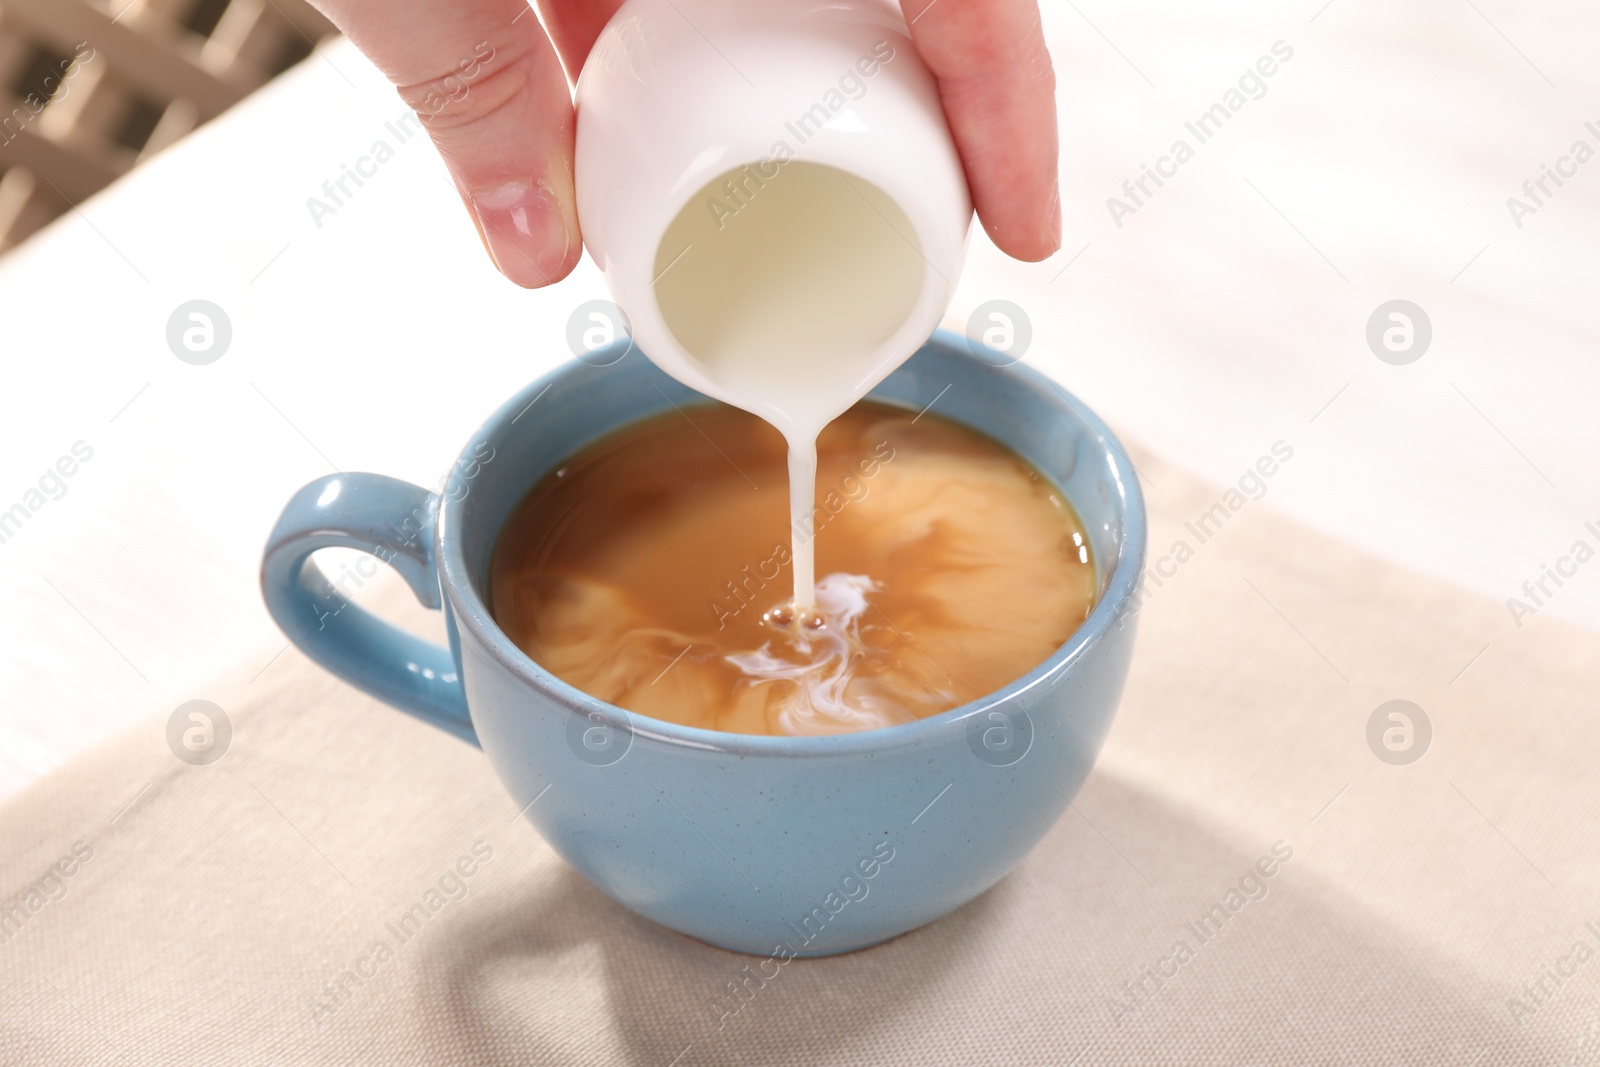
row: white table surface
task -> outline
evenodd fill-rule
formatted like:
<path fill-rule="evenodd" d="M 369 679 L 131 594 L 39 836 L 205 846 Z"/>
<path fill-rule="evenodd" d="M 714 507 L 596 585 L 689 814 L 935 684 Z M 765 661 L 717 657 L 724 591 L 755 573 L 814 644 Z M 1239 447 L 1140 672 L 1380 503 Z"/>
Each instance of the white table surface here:
<path fill-rule="evenodd" d="M 1600 151 L 1600 74 L 1591 56 L 1600 10 L 1576 4 L 1513 5 L 1502 0 L 1188 5 L 1048 2 L 1045 17 L 1060 77 L 1066 251 L 1038 266 L 1005 261 L 978 232 L 947 325 L 960 329 L 978 302 L 1005 297 L 1029 311 L 1036 335 L 1027 361 L 1060 379 L 1135 441 L 1220 483 L 1231 482 L 1279 439 L 1295 448 L 1262 502 L 1391 560 L 1504 600 L 1564 552 L 1600 514 L 1599 362 L 1600 161 L 1590 162 L 1519 229 L 1505 201 L 1581 138 Z M 282 503 L 300 484 L 333 468 L 379 471 L 431 485 L 479 421 L 510 392 L 568 357 L 563 326 L 577 303 L 606 294 L 591 263 L 550 291 L 522 292 L 493 272 L 430 144 L 407 141 L 345 207 L 315 226 L 305 201 L 372 145 L 404 108 L 376 70 L 345 43 L 331 47 L 0 260 L 4 406 L 0 424 L 0 511 L 11 506 L 79 439 L 94 455 L 0 552 L 0 797 L 13 792 L 116 730 L 195 696 L 224 665 L 248 661 L 268 670 L 284 644 L 263 610 L 255 581 L 260 547 Z M 1293 59 L 1135 215 L 1115 226 L 1105 204 L 1279 39 L 1294 47 Z M 1378 304 L 1401 296 L 1425 307 L 1435 327 L 1431 350 L 1409 367 L 1383 364 L 1365 347 L 1365 322 Z M 201 368 L 177 361 L 164 341 L 172 309 L 198 297 L 224 307 L 235 335 L 224 358 Z M 1578 571 L 1543 611 L 1600 627 L 1600 560 Z M 1488 647 L 1525 639 L 1510 617 Z"/>

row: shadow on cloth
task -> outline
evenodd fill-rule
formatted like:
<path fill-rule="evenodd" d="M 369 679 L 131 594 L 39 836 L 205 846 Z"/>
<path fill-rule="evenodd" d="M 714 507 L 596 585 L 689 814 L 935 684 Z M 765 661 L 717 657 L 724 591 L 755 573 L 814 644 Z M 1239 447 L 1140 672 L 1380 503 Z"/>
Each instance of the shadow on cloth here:
<path fill-rule="evenodd" d="M 950 916 L 884 944 L 844 956 L 787 962 L 773 978 L 750 980 L 735 1000 L 731 984 L 761 973 L 761 959 L 713 948 L 653 924 L 615 903 L 562 863 L 540 882 L 464 917 L 448 941 L 435 943 L 417 995 L 452 1005 L 441 1043 L 480 1063 L 617 1062 L 659 1065 L 801 1062 L 1275 1063 L 1468 1062 L 1490 1047 L 1495 1064 L 1547 1059 L 1558 1050 L 1514 1026 L 1505 1008 L 1506 989 L 1490 988 L 1434 949 L 1408 943 L 1404 933 L 1332 890 L 1301 862 L 1288 861 L 1208 940 L 1193 926 L 1249 873 L 1275 842 L 1229 842 L 1133 781 L 1097 769 L 1079 802 L 1006 880 Z M 1127 828 L 1121 852 L 1095 826 Z M 1187 963 L 1172 958 L 1179 941 L 1191 950 Z"/>

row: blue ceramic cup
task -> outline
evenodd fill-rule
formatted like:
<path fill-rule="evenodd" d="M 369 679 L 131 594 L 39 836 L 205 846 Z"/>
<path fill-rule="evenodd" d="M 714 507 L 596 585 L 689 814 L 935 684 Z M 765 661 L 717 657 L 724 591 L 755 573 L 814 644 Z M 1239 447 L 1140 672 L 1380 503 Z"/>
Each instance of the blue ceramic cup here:
<path fill-rule="evenodd" d="M 781 958 L 841 953 L 883 941 L 949 913 L 998 882 L 1054 824 L 1091 770 L 1121 695 L 1135 633 L 1131 608 L 1145 549 L 1145 515 L 1133 467 L 1106 426 L 1061 388 L 1025 366 L 992 366 L 965 338 L 942 332 L 869 394 L 876 400 L 918 411 L 938 397 L 938 412 L 995 438 L 1025 458 L 1065 491 L 1085 523 L 1099 571 L 1099 599 L 1084 624 L 1041 665 L 986 698 L 917 722 L 871 731 L 820 737 L 753 736 L 696 729 L 636 715 L 588 696 L 539 667 L 499 629 L 487 608 L 488 574 L 498 533 L 527 491 L 575 452 L 642 417 L 706 402 L 623 343 L 547 374 L 499 409 L 468 444 L 437 493 L 373 473 L 336 475 L 313 481 L 290 499 L 265 548 L 261 577 L 266 604 L 283 632 L 305 653 L 350 683 L 481 748 L 519 807 L 566 860 L 615 901 L 665 926 L 726 949 Z M 317 549 L 336 546 L 367 550 L 400 571 L 423 604 L 445 612 L 449 649 L 417 639 L 343 600 L 310 559 Z"/>

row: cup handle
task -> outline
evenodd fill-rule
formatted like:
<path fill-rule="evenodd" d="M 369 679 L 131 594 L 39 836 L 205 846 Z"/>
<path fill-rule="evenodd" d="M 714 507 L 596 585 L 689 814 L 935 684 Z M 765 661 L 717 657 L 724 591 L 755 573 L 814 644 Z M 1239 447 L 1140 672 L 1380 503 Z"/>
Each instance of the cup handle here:
<path fill-rule="evenodd" d="M 288 501 L 270 536 L 262 558 L 261 585 L 268 612 L 293 644 L 333 674 L 404 711 L 478 746 L 456 664 L 448 649 L 417 638 L 347 601 L 311 560 L 312 552 L 329 547 L 352 547 L 371 554 L 398 571 L 424 606 L 438 611 L 443 605 L 432 545 L 438 499 L 414 484 L 376 474 L 359 473 L 327 476 L 307 484 Z"/>

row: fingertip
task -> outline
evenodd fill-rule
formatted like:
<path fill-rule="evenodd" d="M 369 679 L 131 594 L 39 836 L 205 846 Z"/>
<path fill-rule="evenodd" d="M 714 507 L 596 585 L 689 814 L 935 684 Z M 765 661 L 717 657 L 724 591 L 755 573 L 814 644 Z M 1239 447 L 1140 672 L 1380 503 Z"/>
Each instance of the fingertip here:
<path fill-rule="evenodd" d="M 990 218 L 980 212 L 980 219 L 988 236 L 998 249 L 1010 257 L 1023 262 L 1037 262 L 1046 260 L 1062 248 L 1062 225 L 1059 189 L 1053 186 L 1043 222 L 1031 221 L 1018 213 L 1013 205 L 1008 205 L 1007 213 L 1015 219 L 1010 224 L 991 218 L 996 212 L 989 212 Z"/>
<path fill-rule="evenodd" d="M 963 160 L 977 213 L 994 245 L 1011 257 L 1031 263 L 1047 258 L 1061 247 L 1061 214 L 1057 176 L 1057 138 L 1054 72 L 1035 0 L 943 0 L 906 13 L 918 50 L 937 79 L 942 103 Z"/>
<path fill-rule="evenodd" d="M 491 261 L 508 279 L 525 288 L 540 288 L 565 278 L 575 266 L 581 254 L 581 242 L 570 197 L 563 197 L 545 181 L 517 180 L 467 192 L 465 197 Z"/>
<path fill-rule="evenodd" d="M 571 273 L 582 252 L 573 188 L 574 116 L 571 91 L 555 49 L 524 0 L 396 0 L 378 6 L 363 0 L 321 0 L 340 12 L 340 22 L 360 47 L 380 65 L 422 123 L 446 165 L 490 260 L 511 281 L 528 289 L 550 285 Z"/>

